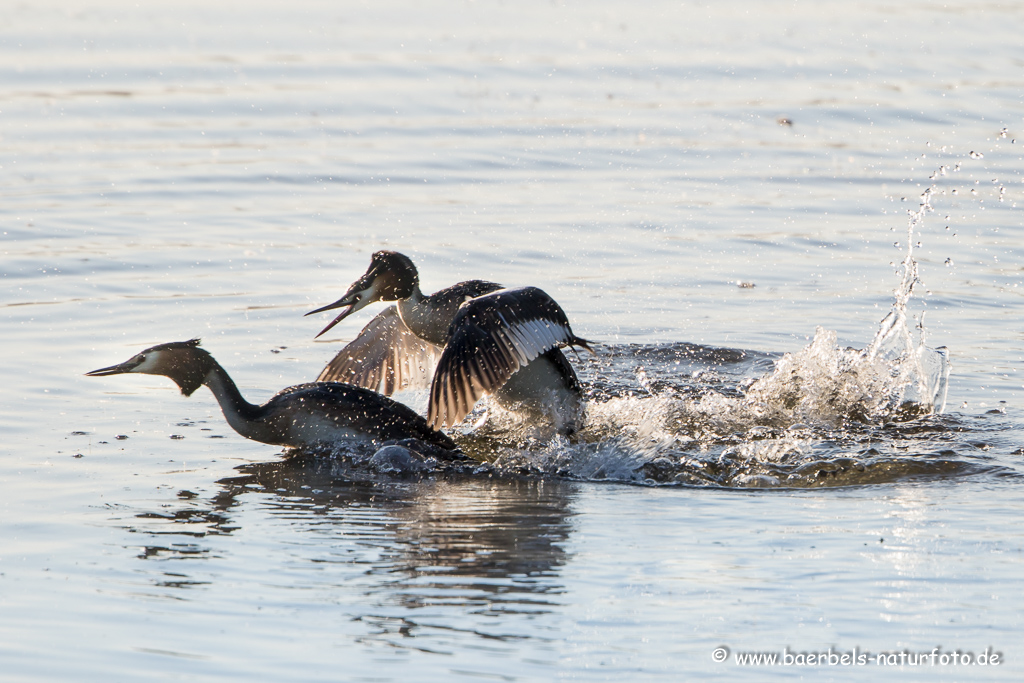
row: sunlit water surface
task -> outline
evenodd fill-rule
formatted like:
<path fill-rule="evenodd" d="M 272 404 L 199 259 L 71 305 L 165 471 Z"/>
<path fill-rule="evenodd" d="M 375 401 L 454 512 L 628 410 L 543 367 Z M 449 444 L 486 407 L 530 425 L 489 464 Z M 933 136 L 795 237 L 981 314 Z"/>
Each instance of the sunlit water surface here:
<path fill-rule="evenodd" d="M 1021 348 L 1024 10 L 1014 4 L 886 3 L 537 4 L 292 3 L 31 3 L 0 7 L 0 230 L 4 353 L 0 357 L 0 680 L 607 680 L 751 678 L 1017 680 L 1024 674 L 1024 530 Z M 163 377 L 82 377 L 155 343 L 199 337 L 254 402 L 310 378 L 378 309 L 366 310 L 314 343 L 323 321 L 301 315 L 338 297 L 380 247 L 402 250 L 417 262 L 427 292 L 471 277 L 543 287 L 598 352 L 571 357 L 587 387 L 589 421 L 575 439 L 556 438 L 490 410 L 453 432 L 465 451 L 486 462 L 477 472 L 395 477 L 368 471 L 352 451 L 284 454 L 233 434 L 206 389 L 187 400 Z M 741 666 L 743 652 L 929 651 L 1001 652 L 999 666 Z"/>

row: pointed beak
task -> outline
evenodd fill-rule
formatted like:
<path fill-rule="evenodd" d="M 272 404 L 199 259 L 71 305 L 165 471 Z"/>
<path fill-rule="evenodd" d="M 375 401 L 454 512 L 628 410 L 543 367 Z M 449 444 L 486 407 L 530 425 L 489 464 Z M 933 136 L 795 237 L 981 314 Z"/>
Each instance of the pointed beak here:
<path fill-rule="evenodd" d="M 305 314 L 307 316 L 326 311 L 344 307 L 343 311 L 313 338 L 317 338 L 324 334 L 356 310 L 363 307 L 359 305 L 361 298 L 358 294 L 346 294 L 346 296 L 339 300 Z"/>
<path fill-rule="evenodd" d="M 343 297 L 332 303 L 309 312 L 306 316 L 334 309 L 343 308 L 340 314 L 313 338 L 320 337 L 351 314 L 380 299 L 377 293 L 377 281 L 378 273 L 372 263 L 370 269 L 361 277 L 350 286 Z"/>
<path fill-rule="evenodd" d="M 84 374 L 86 376 L 104 376 L 131 372 L 138 364 L 137 362 L 130 361 L 120 364 L 92 371 Z"/>

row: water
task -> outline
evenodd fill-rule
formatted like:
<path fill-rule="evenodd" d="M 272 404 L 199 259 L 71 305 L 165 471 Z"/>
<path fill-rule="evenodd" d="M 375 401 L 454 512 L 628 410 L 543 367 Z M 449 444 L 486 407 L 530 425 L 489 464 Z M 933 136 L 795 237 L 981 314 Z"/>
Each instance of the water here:
<path fill-rule="evenodd" d="M 1020 377 L 1022 128 L 1020 50 L 1024 11 L 1014 5 L 838 3 L 588 5 L 467 3 L 447 12 L 414 4 L 250 3 L 41 3 L 0 7 L 0 219 L 3 328 L 0 483 L 0 678 L 7 680 L 281 680 L 487 680 L 739 678 L 744 652 L 998 650 L 999 666 L 871 666 L 871 677 L 907 680 L 1020 679 L 1022 418 Z M 82 377 L 152 344 L 199 336 L 253 402 L 313 376 L 376 308 L 312 341 L 323 322 L 301 314 L 338 297 L 380 247 L 400 249 L 416 261 L 428 292 L 470 277 L 543 287 L 564 306 L 578 335 L 598 341 L 598 357 L 580 354 L 577 365 L 590 393 L 590 423 L 576 442 L 491 429 L 458 436 L 467 450 L 493 461 L 489 474 L 412 479 L 367 476 L 324 454 L 289 457 L 231 433 L 206 390 L 186 400 L 162 377 Z M 863 679 L 863 666 L 756 666 L 751 677 Z"/>

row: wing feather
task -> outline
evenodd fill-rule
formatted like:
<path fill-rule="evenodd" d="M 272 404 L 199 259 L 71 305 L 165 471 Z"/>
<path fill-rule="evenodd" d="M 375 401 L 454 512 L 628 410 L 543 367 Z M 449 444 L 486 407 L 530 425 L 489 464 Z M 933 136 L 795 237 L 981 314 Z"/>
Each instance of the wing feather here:
<path fill-rule="evenodd" d="M 461 306 L 451 325 L 448 343 L 442 353 L 432 382 L 428 410 L 428 422 L 435 428 L 457 424 L 469 413 L 480 398 L 499 389 L 518 370 L 546 352 L 562 346 L 575 345 L 589 348 L 587 342 L 574 334 L 564 312 L 555 301 L 540 289 L 529 287 L 501 290 L 469 300 Z"/>
<path fill-rule="evenodd" d="M 441 352 L 440 348 L 416 336 L 402 321 L 395 306 L 390 306 L 366 325 L 356 338 L 342 349 L 317 377 L 317 381 L 338 381 L 370 389 L 389 396 L 403 389 L 427 388 Z"/>

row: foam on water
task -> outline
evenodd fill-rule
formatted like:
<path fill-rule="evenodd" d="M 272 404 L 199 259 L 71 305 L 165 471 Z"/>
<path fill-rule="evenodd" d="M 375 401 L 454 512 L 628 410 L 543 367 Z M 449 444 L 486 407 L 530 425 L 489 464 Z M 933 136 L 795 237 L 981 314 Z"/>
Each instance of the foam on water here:
<path fill-rule="evenodd" d="M 892 306 L 864 350 L 839 345 L 836 332 L 818 327 L 811 342 L 802 350 L 777 357 L 769 372 L 762 372 L 767 357 L 744 351 L 678 344 L 643 348 L 601 346 L 602 360 L 581 368 L 590 390 L 585 427 L 572 438 L 556 436 L 550 426 L 522 420 L 486 400 L 468 417 L 457 440 L 462 448 L 483 464 L 445 470 L 465 474 L 552 476 L 588 480 L 737 487 L 848 485 L 892 481 L 906 477 L 943 476 L 973 472 L 977 468 L 947 455 L 926 454 L 908 458 L 902 441 L 932 429 L 944 407 L 950 366 L 946 349 L 927 347 L 923 321 L 910 328 L 907 310 L 919 273 L 913 254 L 913 234 L 930 208 L 930 188 L 909 220 L 907 248 Z M 396 467 L 386 471 L 371 466 L 372 473 L 403 477 L 420 475 L 423 469 Z M 370 461 L 341 455 L 352 477 Z M 405 398 L 422 409 L 423 395 L 408 391 Z M 630 366 L 630 356 L 642 364 Z"/>
<path fill-rule="evenodd" d="M 795 487 L 869 484 L 910 478 L 958 476 L 988 469 L 950 448 L 934 448 L 950 418 L 943 418 L 950 367 L 947 349 L 928 347 L 922 314 L 909 313 L 909 305 L 920 278 L 914 251 L 925 218 L 932 210 L 932 198 L 945 192 L 935 183 L 921 193 L 919 205 L 908 213 L 906 239 L 890 309 L 870 334 L 871 342 L 861 349 L 841 345 L 836 331 L 817 326 L 813 339 L 801 350 L 780 355 L 679 343 L 645 346 L 598 344 L 598 357 L 576 356 L 576 363 L 588 391 L 587 418 L 583 428 L 570 438 L 555 435 L 550 425 L 523 419 L 486 400 L 480 403 L 454 435 L 459 444 L 475 463 L 442 469 L 449 474 L 556 477 L 635 483 L 738 487 Z M 402 477 L 441 474 L 407 466 L 389 456 L 387 468 L 369 466 L 366 475 Z M 367 455 L 353 457 L 339 456 L 356 479 L 367 466 Z M 425 393 L 407 392 L 401 398 L 423 412 Z M 944 165 L 931 177 L 934 183 L 949 171 Z"/>
<path fill-rule="evenodd" d="M 655 356 L 636 369 L 632 387 L 597 370 L 593 376 L 587 423 L 575 442 L 547 435 L 534 424 L 518 426 L 492 406 L 489 427 L 466 436 L 470 452 L 492 462 L 499 471 L 547 473 L 576 478 L 747 487 L 852 484 L 894 480 L 905 476 L 940 475 L 972 469 L 964 463 L 925 455 L 917 459 L 885 455 L 871 442 L 898 439 L 899 426 L 933 419 L 944 410 L 950 366 L 947 349 L 927 347 L 922 314 L 912 331 L 907 308 L 919 278 L 913 237 L 931 208 L 932 186 L 922 193 L 920 206 L 909 215 L 905 256 L 900 266 L 901 278 L 889 313 L 882 319 L 870 344 L 862 350 L 839 345 L 836 332 L 817 327 L 813 340 L 802 350 L 778 357 L 771 372 L 757 376 L 740 376 L 731 384 L 723 374 L 727 365 L 744 357 L 744 351 L 733 351 L 733 361 L 723 357 L 723 349 L 691 348 L 689 373 L 685 378 L 666 376 L 674 367 Z"/>

